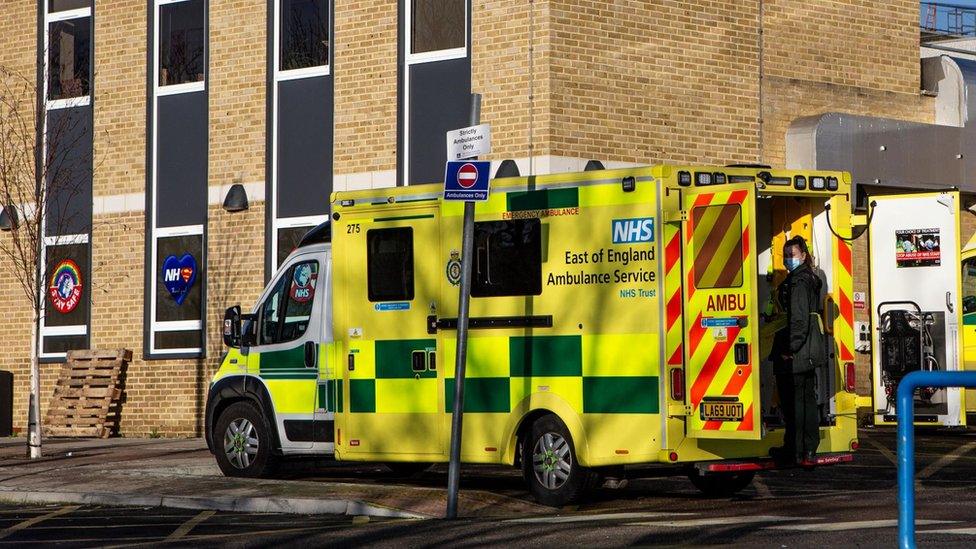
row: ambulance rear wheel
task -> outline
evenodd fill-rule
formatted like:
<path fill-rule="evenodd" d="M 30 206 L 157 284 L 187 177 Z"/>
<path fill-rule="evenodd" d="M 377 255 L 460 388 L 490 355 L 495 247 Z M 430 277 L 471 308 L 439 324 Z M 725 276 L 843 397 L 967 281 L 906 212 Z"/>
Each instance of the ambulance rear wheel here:
<path fill-rule="evenodd" d="M 247 402 L 239 402 L 231 405 L 221 413 L 215 425 L 214 436 L 216 459 L 219 467 L 225 476 L 238 477 L 266 477 L 273 473 L 277 464 L 277 460 L 272 451 L 272 439 L 270 427 L 266 418 L 254 404 Z"/>
<path fill-rule="evenodd" d="M 756 472 L 727 473 L 713 473 L 704 475 L 699 472 L 697 468 L 692 468 L 688 474 L 688 476 L 694 486 L 707 497 L 721 498 L 722 497 L 729 497 L 741 491 L 750 485 Z"/>
<path fill-rule="evenodd" d="M 571 436 L 567 428 L 557 416 L 549 414 L 538 418 L 532 425 L 527 436 L 522 443 L 522 460 L 523 474 L 531 494 L 541 504 L 558 507 L 575 502 L 591 487 L 595 476 L 593 472 L 579 464 Z"/>

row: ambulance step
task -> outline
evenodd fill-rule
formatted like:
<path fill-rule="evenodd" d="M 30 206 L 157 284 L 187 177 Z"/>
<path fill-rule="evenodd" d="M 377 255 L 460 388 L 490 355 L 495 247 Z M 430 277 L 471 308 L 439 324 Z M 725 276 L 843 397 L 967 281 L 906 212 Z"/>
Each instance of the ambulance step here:
<path fill-rule="evenodd" d="M 732 473 L 792 468 L 799 465 L 781 465 L 771 458 L 757 458 L 752 460 L 732 460 L 717 462 L 705 462 L 694 464 L 701 474 L 715 473 Z M 849 453 L 835 453 L 831 454 L 818 454 L 816 458 L 816 466 L 832 465 L 852 462 L 854 455 Z"/>

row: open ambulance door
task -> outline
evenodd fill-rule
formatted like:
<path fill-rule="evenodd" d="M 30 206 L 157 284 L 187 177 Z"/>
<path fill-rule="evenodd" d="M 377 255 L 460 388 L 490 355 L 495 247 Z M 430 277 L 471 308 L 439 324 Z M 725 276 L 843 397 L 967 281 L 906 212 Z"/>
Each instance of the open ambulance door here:
<path fill-rule="evenodd" d="M 897 385 L 905 375 L 916 370 L 954 371 L 962 368 L 960 328 L 962 315 L 960 264 L 960 199 L 958 191 L 872 197 L 873 205 L 869 220 L 869 246 L 872 335 L 872 364 L 873 398 L 875 425 L 897 423 L 896 406 Z M 922 388 L 914 395 L 916 424 L 955 426 L 966 424 L 961 388 L 937 389 Z"/>
<path fill-rule="evenodd" d="M 684 350 L 687 405 L 690 411 L 686 426 L 688 437 L 756 440 L 761 438 L 761 410 L 758 347 L 758 314 L 755 245 L 755 187 L 751 184 L 682 189 L 682 209 L 685 217 L 682 234 Z"/>

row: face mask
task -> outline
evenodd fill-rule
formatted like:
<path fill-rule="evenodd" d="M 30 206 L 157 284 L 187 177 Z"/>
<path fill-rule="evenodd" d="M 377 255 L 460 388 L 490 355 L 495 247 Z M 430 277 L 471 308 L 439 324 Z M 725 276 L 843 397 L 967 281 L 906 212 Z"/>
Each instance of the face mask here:
<path fill-rule="evenodd" d="M 784 259 L 784 263 L 787 269 L 791 272 L 800 266 L 804 262 L 798 258 L 791 257 Z"/>

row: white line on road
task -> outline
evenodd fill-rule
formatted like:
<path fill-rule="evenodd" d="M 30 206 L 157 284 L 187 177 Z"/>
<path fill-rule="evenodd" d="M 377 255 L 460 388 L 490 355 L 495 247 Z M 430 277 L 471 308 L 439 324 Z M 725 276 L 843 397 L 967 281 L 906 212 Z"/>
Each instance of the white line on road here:
<path fill-rule="evenodd" d="M 537 517 L 514 519 L 510 519 L 503 522 L 509 523 L 530 524 L 554 524 L 599 521 L 626 520 L 668 517 L 693 515 L 695 513 L 681 513 L 634 512 L 630 513 L 615 513 L 565 516 Z"/>
<path fill-rule="evenodd" d="M 935 530 L 926 530 L 916 531 L 920 534 L 926 533 L 931 534 L 946 534 L 969 535 L 976 535 L 976 528 L 959 528 L 955 529 Z"/>
<path fill-rule="evenodd" d="M 976 442 L 971 442 L 960 447 L 927 466 L 918 475 L 919 480 L 928 478 L 946 466 L 952 463 L 976 447 Z"/>
<path fill-rule="evenodd" d="M 756 515 L 758 516 L 737 516 L 682 520 L 664 521 L 640 522 L 628 523 L 629 526 L 665 527 L 672 528 L 691 528 L 707 526 L 715 526 L 772 522 L 785 522 L 803 520 L 809 520 L 811 517 L 798 517 L 776 516 Z"/>
<path fill-rule="evenodd" d="M 897 457 L 890 450 L 880 443 L 870 438 L 866 438 L 862 437 L 872 446 L 875 448 L 885 457 L 893 464 L 897 465 Z"/>
<path fill-rule="evenodd" d="M 879 519 L 881 520 L 838 522 L 807 524 L 781 525 L 766 527 L 766 529 L 800 531 L 831 532 L 866 529 L 893 528 L 897 526 L 897 519 Z M 916 525 L 948 524 L 958 522 L 953 521 L 927 520 L 921 519 L 916 521 Z"/>
<path fill-rule="evenodd" d="M 205 510 L 185 522 L 166 538 L 165 541 L 172 541 L 177 540 L 183 537 L 191 531 L 195 527 L 215 514 L 216 512 L 212 510 Z"/>
<path fill-rule="evenodd" d="M 80 508 L 80 506 L 65 506 L 50 513 L 29 519 L 13 525 L 1 531 L 0 532 L 0 539 L 5 538 L 17 532 L 44 521 L 53 518 L 70 513 Z"/>

